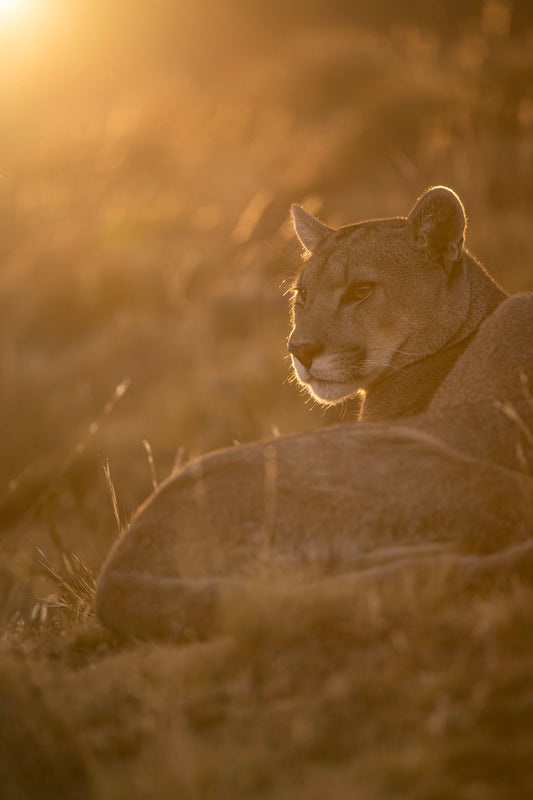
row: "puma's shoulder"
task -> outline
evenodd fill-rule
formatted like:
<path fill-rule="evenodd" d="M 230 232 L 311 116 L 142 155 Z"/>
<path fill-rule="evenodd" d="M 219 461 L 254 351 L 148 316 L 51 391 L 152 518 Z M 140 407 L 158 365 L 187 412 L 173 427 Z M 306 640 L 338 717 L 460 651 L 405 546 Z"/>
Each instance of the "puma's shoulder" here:
<path fill-rule="evenodd" d="M 484 321 L 470 344 L 454 365 L 434 396 L 429 408 L 435 410 L 454 405 L 497 399 L 501 401 L 522 397 L 533 390 L 527 383 L 533 374 L 533 293 L 525 293 L 508 298 L 491 314 Z"/>

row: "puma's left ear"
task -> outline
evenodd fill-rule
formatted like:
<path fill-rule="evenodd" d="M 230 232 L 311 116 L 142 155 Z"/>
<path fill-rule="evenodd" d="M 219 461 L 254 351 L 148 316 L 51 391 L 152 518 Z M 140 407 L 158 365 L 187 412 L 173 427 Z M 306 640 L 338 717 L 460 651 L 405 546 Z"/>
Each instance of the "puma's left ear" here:
<path fill-rule="evenodd" d="M 441 264 L 448 273 L 454 264 L 462 255 L 466 225 L 466 218 L 464 208 L 460 199 L 451 189 L 441 186 L 427 190 L 419 199 L 407 219 L 413 231 L 415 244 L 418 248 L 423 249 L 428 258 Z"/>
<path fill-rule="evenodd" d="M 305 248 L 312 253 L 316 248 L 326 237 L 326 236 L 333 231 L 304 209 L 300 205 L 294 204 L 291 209 L 294 227 L 297 237 Z"/>

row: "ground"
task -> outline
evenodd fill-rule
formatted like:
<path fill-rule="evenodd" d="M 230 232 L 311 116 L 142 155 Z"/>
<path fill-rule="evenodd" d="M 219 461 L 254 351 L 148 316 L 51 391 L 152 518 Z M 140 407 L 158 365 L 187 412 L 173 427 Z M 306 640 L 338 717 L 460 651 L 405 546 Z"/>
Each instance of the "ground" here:
<path fill-rule="evenodd" d="M 0 767 L 14 786 L 10 798 L 70 796 L 108 798 L 240 797 L 402 799 L 495 798 L 530 798 L 533 788 L 530 765 L 533 740 L 531 625 L 533 621 L 533 587 L 511 580 L 474 587 L 439 567 L 361 586 L 318 588 L 298 600 L 289 586 L 259 587 L 237 607 L 229 609 L 211 640 L 186 644 L 118 642 L 91 619 L 52 631 L 11 630 L 4 635 L 0 658 L 3 727 Z"/>
<path fill-rule="evenodd" d="M 286 584 L 260 587 L 225 615 L 210 641 L 182 644 L 117 641 L 99 625 L 92 611 L 94 577 L 115 537 L 154 486 L 189 456 L 267 436 L 311 429 L 351 417 L 349 409 L 325 412 L 309 405 L 288 382 L 286 286 L 299 267 L 299 252 L 288 222 L 289 205 L 298 201 L 332 226 L 367 218 L 407 213 L 418 195 L 432 184 L 449 184 L 461 195 L 469 216 L 467 244 L 508 292 L 533 290 L 533 138 L 533 34 L 528 4 L 502 1 L 447 3 L 445 16 L 422 18 L 421 4 L 377 2 L 358 19 L 341 3 L 284 5 L 228 0 L 215 15 L 207 2 L 154 3 L 149 19 L 136 4 L 113 1 L 95 13 L 93 4 L 78 3 L 63 27 L 55 17 L 27 32 L 0 28 L 3 156 L 0 166 L 0 411 L 3 422 L 0 474 L 0 781 L 7 798 L 234 797 L 488 800 L 532 797 L 532 585 L 509 577 L 473 586 L 437 567 L 375 584 L 319 588 L 300 599 Z"/>

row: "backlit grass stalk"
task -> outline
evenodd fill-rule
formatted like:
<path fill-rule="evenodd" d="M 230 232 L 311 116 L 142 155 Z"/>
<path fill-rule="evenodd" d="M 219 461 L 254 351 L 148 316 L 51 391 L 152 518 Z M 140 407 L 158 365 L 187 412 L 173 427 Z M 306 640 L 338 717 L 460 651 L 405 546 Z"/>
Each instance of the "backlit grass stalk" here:
<path fill-rule="evenodd" d="M 103 467 L 109 494 L 117 527 L 120 538 L 124 535 L 124 528 L 120 516 L 115 488 L 111 476 L 109 463 L 109 459 L 107 459 Z"/>

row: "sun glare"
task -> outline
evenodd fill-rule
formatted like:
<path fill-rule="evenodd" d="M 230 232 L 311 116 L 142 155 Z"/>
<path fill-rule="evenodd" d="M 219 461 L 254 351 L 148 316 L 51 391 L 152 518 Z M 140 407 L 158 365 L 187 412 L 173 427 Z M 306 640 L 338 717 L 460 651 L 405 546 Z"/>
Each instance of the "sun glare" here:
<path fill-rule="evenodd" d="M 28 4 L 28 0 L 0 0 L 0 19 L 5 19 L 18 16 L 19 14 L 23 12 Z"/>

